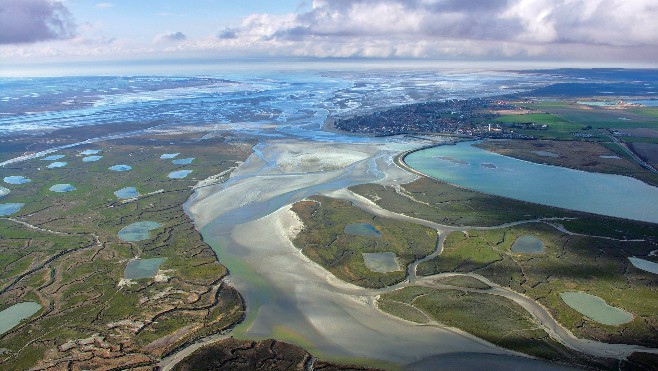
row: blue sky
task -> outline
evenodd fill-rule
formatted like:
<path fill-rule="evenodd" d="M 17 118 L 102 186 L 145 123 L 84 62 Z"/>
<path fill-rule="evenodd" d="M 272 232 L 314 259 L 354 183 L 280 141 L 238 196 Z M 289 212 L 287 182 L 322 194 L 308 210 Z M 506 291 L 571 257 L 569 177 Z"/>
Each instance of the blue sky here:
<path fill-rule="evenodd" d="M 658 67 L 658 4 L 656 0 L 309 0 L 101 0 L 0 0 L 0 60 L 8 64 L 21 64 L 81 61 L 220 59 L 252 57 L 265 58 L 281 57 L 408 59 L 495 62 L 536 61 L 576 65 L 630 65 Z"/>

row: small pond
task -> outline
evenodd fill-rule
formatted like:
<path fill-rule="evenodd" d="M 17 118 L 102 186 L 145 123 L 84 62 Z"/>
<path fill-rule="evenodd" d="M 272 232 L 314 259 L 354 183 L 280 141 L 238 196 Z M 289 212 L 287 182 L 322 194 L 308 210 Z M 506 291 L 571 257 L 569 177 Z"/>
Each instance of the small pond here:
<path fill-rule="evenodd" d="M 115 165 L 108 168 L 110 170 L 119 172 L 128 171 L 132 169 L 132 167 L 128 165 L 120 164 L 119 165 Z"/>
<path fill-rule="evenodd" d="M 9 176 L 4 178 L 4 182 L 8 183 L 9 184 L 15 184 L 15 185 L 28 183 L 31 182 L 31 179 L 26 178 L 22 176 Z"/>
<path fill-rule="evenodd" d="M 3 204 L 0 204 L 0 216 L 7 216 L 15 213 L 19 211 L 24 205 L 24 203 L 7 203 Z"/>
<path fill-rule="evenodd" d="M 160 156 L 160 159 L 172 159 L 178 156 L 181 153 L 165 153 Z"/>
<path fill-rule="evenodd" d="M 46 167 L 50 169 L 55 168 L 59 168 L 67 166 L 68 163 L 66 162 L 53 162 Z"/>
<path fill-rule="evenodd" d="M 121 229 L 118 233 L 118 237 L 122 240 L 126 242 L 131 242 L 142 241 L 150 238 L 150 231 L 157 228 L 161 227 L 161 223 L 150 221 L 142 221 L 133 223 Z"/>
<path fill-rule="evenodd" d="M 83 158 L 82 157 L 82 162 L 94 162 L 99 160 L 104 156 L 87 156 Z"/>
<path fill-rule="evenodd" d="M 629 261 L 637 268 L 653 274 L 658 274 L 658 263 L 653 262 L 648 260 L 632 257 L 628 257 Z"/>
<path fill-rule="evenodd" d="M 511 251 L 516 253 L 533 254 L 542 254 L 545 252 L 545 248 L 543 242 L 539 239 L 534 236 L 530 235 L 525 235 L 517 238 L 511 247 Z"/>
<path fill-rule="evenodd" d="M 10 193 L 10 189 L 8 189 L 4 187 L 0 186 L 0 197 L 4 196 Z"/>
<path fill-rule="evenodd" d="M 45 157 L 40 160 L 44 161 L 55 161 L 65 157 L 65 155 L 50 155 L 52 156 Z"/>
<path fill-rule="evenodd" d="M 368 223 L 362 222 L 354 222 L 356 223 L 351 223 L 347 225 L 344 229 L 344 233 L 351 235 L 369 237 L 382 237 L 382 235 L 375 227 Z"/>
<path fill-rule="evenodd" d="M 76 188 L 70 184 L 55 184 L 48 189 L 51 191 L 61 193 L 74 191 Z"/>
<path fill-rule="evenodd" d="M 83 155 L 94 155 L 102 151 L 100 150 L 95 150 L 89 149 L 87 150 L 82 151 L 78 154 Z"/>
<path fill-rule="evenodd" d="M 139 194 L 135 187 L 126 187 L 121 189 L 114 192 L 114 195 L 119 198 L 123 199 L 127 199 L 134 198 L 139 196 Z"/>
<path fill-rule="evenodd" d="M 125 269 L 124 276 L 127 279 L 132 279 L 151 278 L 155 276 L 159 268 L 165 260 L 167 258 L 153 258 L 149 259 L 134 259 L 129 261 Z"/>
<path fill-rule="evenodd" d="M 182 158 L 184 159 L 180 159 L 172 160 L 172 163 L 178 165 L 184 165 L 192 163 L 195 158 Z"/>
<path fill-rule="evenodd" d="M 362 253 L 362 254 L 366 267 L 372 271 L 382 273 L 397 271 L 402 270 L 396 258 L 395 253 L 391 252 L 382 252 L 380 253 Z"/>
<path fill-rule="evenodd" d="M 587 317 L 596 322 L 607 325 L 618 325 L 630 322 L 633 318 L 633 315 L 625 310 L 608 305 L 604 300 L 599 297 L 581 292 L 564 292 L 559 295 L 565 303 L 572 308 Z"/>
<path fill-rule="evenodd" d="M 23 320 L 37 313 L 42 308 L 41 305 L 35 302 L 21 302 L 23 303 L 18 303 L 0 312 L 0 335 L 3 334 L 19 324 Z"/>
<path fill-rule="evenodd" d="M 178 170 L 180 171 L 175 171 L 171 172 L 168 174 L 168 178 L 177 179 L 181 179 L 186 177 L 193 171 L 191 170 Z"/>

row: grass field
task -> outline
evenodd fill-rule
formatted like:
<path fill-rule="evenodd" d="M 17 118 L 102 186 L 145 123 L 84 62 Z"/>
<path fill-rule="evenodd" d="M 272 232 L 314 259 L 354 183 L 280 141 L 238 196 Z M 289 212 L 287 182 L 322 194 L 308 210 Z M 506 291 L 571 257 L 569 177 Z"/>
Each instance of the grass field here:
<path fill-rule="evenodd" d="M 292 210 L 296 212 L 304 223 L 304 228 L 293 241 L 296 247 L 312 260 L 321 265 L 341 279 L 365 287 L 385 287 L 405 280 L 407 267 L 410 263 L 429 254 L 435 250 L 437 241 L 437 234 L 435 230 L 414 224 L 374 216 L 352 205 L 346 201 L 317 196 L 308 201 L 302 201 L 294 204 Z M 385 273 L 371 271 L 365 264 L 362 253 L 375 253 L 378 252 L 394 252 L 402 270 Z M 381 237 L 358 236 L 346 234 L 344 230 L 347 225 L 356 222 L 364 222 L 370 224 L 381 233 Z"/>
<path fill-rule="evenodd" d="M 117 142 L 101 142 L 93 146 L 57 151 L 69 165 L 55 169 L 45 169 L 48 162 L 35 159 L 0 168 L 0 177 L 22 175 L 32 179 L 31 183 L 20 185 L 3 184 L 12 191 L 0 201 L 26 203 L 22 210 L 0 222 L 0 282 L 3 288 L 0 294 L 0 310 L 18 302 L 35 301 L 42 305 L 42 310 L 0 337 L 0 348 L 8 349 L 0 357 L 0 369 L 27 369 L 31 367 L 105 368 L 153 365 L 163 355 L 180 345 L 230 326 L 242 317 L 242 299 L 234 289 L 220 285 L 221 279 L 227 273 L 180 206 L 189 196 L 197 181 L 227 169 L 248 156 L 252 143 L 225 143 L 221 140 L 198 141 L 183 135 L 162 136 L 124 138 Z M 128 260 L 138 256 L 142 258 L 166 257 L 158 279 L 141 279 L 122 284 L 123 272 Z M 126 243 L 117 238 L 117 232 L 129 223 L 148 220 L 163 224 L 144 241 Z M 181 157 L 196 157 L 191 165 L 177 165 L 159 158 L 161 153 L 181 152 Z M 127 186 L 135 186 L 142 196 L 126 202 L 118 199 L 112 192 Z M 103 158 L 96 162 L 83 163 L 77 151 L 88 148 L 100 149 Z M 71 183 L 77 190 L 67 193 L 53 193 L 48 188 L 56 183 Z M 189 169 L 194 171 L 187 179 L 168 179 L 167 174 L 176 169 Z M 133 170 L 113 173 L 107 168 L 117 164 L 129 164 Z"/>

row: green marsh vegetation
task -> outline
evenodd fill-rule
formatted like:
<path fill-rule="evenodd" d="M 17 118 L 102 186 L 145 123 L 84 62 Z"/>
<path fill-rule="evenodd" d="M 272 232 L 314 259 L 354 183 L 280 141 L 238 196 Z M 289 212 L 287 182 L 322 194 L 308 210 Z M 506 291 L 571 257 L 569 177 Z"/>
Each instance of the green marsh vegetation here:
<path fill-rule="evenodd" d="M 398 221 L 374 216 L 354 206 L 349 201 L 316 196 L 307 201 L 302 201 L 294 204 L 292 210 L 298 214 L 304 224 L 304 228 L 292 242 L 308 257 L 342 279 L 360 286 L 380 288 L 400 282 L 405 279 L 407 266 L 414 261 L 427 255 L 435 250 L 438 236 L 435 230 L 411 223 Z M 383 273 L 374 272 L 367 268 L 361 253 L 376 253 L 379 252 L 394 252 L 402 269 L 398 271 Z M 345 233 L 345 226 L 358 222 L 368 223 L 380 232 L 381 236 L 356 236 Z"/>
<path fill-rule="evenodd" d="M 252 143 L 237 142 L 227 143 L 221 138 L 201 142 L 181 135 L 165 136 L 128 138 L 94 144 L 104 157 L 95 162 L 82 162 L 81 148 L 62 150 L 69 165 L 63 168 L 45 169 L 46 162 L 35 159 L 0 168 L 0 176 L 23 175 L 34 180 L 26 185 L 6 185 L 12 192 L 3 197 L 3 202 L 24 202 L 24 208 L 0 222 L 0 282 L 4 290 L 0 293 L 0 310 L 20 301 L 35 301 L 44 306 L 42 310 L 0 337 L 0 348 L 8 349 L 0 357 L 0 368 L 25 369 L 35 366 L 74 367 L 124 367 L 132 365 L 153 365 L 163 355 L 182 344 L 219 331 L 239 321 L 244 310 L 239 293 L 220 282 L 227 272 L 185 214 L 181 205 L 189 196 L 197 181 L 228 169 L 248 157 Z M 136 256 L 143 258 L 166 258 L 157 277 L 126 281 L 123 276 L 126 263 Z M 132 223 L 146 220 L 155 221 L 163 225 L 150 232 L 150 238 L 143 241 L 124 242 L 116 235 L 122 228 Z M 192 164 L 178 165 L 159 158 L 160 154 L 173 151 L 196 157 Z M 142 195 L 134 200 L 120 200 L 112 193 L 126 186 L 135 186 Z M 193 176 L 183 179 L 168 179 L 167 174 L 182 167 L 194 170 Z M 49 187 L 58 183 L 69 183 L 77 187 L 73 192 L 61 193 L 49 192 Z M 117 163 L 129 164 L 133 170 L 113 173 L 106 168 Z"/>

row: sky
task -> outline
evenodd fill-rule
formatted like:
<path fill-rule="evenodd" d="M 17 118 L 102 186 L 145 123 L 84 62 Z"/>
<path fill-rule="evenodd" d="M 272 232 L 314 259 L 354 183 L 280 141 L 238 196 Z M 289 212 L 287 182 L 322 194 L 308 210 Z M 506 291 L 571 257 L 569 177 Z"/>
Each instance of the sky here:
<path fill-rule="evenodd" d="M 221 59 L 256 58 L 339 58 L 475 61 L 546 61 L 570 64 L 658 66 L 658 0 L 307 0 L 103 0 L 0 0 L 0 65 L 60 62 L 94 61 Z"/>

